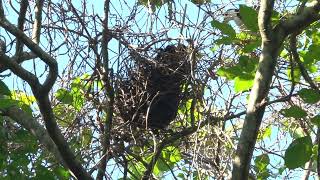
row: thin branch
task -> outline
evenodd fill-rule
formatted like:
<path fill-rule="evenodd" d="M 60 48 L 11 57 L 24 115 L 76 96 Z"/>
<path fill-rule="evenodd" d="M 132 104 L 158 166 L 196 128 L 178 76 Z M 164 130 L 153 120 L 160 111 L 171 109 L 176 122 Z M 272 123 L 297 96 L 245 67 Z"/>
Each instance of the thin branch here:
<path fill-rule="evenodd" d="M 37 0 L 36 2 L 36 6 L 34 12 L 35 10 L 35 20 L 33 24 L 32 39 L 34 43 L 39 44 L 40 40 L 41 27 L 42 21 L 42 12 L 44 1 L 45 0 Z"/>
<path fill-rule="evenodd" d="M 22 0 L 20 4 L 20 9 L 18 19 L 18 29 L 22 31 L 24 31 L 24 24 L 25 22 L 27 9 L 29 5 L 29 1 L 27 0 Z M 20 56 L 21 52 L 22 54 L 23 48 L 23 44 L 20 39 L 15 39 L 17 40 L 16 47 L 16 56 Z"/>
<path fill-rule="evenodd" d="M 98 172 L 97 177 L 98 180 L 102 180 L 105 173 L 107 164 L 107 159 L 108 161 L 106 154 L 108 154 L 110 147 L 111 129 L 112 125 L 114 97 L 114 91 L 112 87 L 112 76 L 110 79 L 109 74 L 112 75 L 112 72 L 109 73 L 109 63 L 108 44 L 111 39 L 111 37 L 109 33 L 108 25 L 110 0 L 105 0 L 104 5 L 104 13 L 105 17 L 103 23 L 102 42 L 101 40 L 103 64 L 104 71 L 103 80 L 108 98 L 108 101 L 106 109 L 107 116 L 106 119 L 102 133 L 101 143 L 103 147 L 102 154 L 104 156 L 99 164 L 99 168 Z"/>
<path fill-rule="evenodd" d="M 296 62 L 297 62 L 299 68 L 302 75 L 306 82 L 308 82 L 312 89 L 313 89 L 319 93 L 320 95 L 320 90 L 317 86 L 313 81 L 309 75 L 307 71 L 302 63 L 300 59 L 300 57 L 297 51 L 297 40 L 296 36 L 299 34 L 292 34 L 290 40 L 290 46 L 291 52 L 295 61 Z"/>

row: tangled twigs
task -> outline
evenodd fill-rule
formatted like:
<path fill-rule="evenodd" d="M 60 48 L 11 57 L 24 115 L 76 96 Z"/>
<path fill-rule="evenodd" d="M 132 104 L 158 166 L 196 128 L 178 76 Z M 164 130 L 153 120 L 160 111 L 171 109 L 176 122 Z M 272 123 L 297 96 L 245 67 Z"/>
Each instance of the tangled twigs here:
<path fill-rule="evenodd" d="M 183 45 L 174 46 L 169 44 L 165 49 L 161 50 L 153 60 L 149 60 L 140 56 L 136 53 L 132 53 L 132 57 L 135 61 L 135 68 L 131 70 L 128 70 L 128 76 L 122 79 L 119 85 L 119 91 L 117 99 L 117 106 L 119 114 L 123 121 L 124 122 L 130 122 L 131 125 L 156 129 L 165 129 L 176 116 L 180 100 L 181 100 L 182 86 L 190 72 L 190 64 L 187 57 L 187 48 Z"/>

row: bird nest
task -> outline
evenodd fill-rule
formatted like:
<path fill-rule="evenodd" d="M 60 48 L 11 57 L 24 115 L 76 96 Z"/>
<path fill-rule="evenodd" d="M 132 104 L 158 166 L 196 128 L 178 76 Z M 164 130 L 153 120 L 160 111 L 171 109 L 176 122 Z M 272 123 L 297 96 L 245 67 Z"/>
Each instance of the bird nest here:
<path fill-rule="evenodd" d="M 142 127 L 154 129 L 165 129 L 177 115 L 178 107 L 182 97 L 182 88 L 190 72 L 190 65 L 188 58 L 187 48 L 183 45 L 174 46 L 169 44 L 165 49 L 161 49 L 155 58 L 150 59 L 142 57 L 142 56 L 135 52 L 129 54 L 134 61 L 134 68 L 127 71 L 127 77 L 121 79 L 118 86 L 119 88 L 118 94 L 116 100 L 116 105 L 119 116 L 124 122 L 136 127 Z"/>

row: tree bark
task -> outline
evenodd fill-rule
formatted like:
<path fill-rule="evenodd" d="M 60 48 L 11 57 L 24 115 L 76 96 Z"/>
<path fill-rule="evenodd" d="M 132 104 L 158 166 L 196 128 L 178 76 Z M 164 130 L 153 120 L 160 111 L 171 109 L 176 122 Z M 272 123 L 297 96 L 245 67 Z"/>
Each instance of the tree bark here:
<path fill-rule="evenodd" d="M 244 180 L 248 179 L 251 161 L 258 133 L 262 120 L 267 102 L 267 98 L 269 91 L 278 56 L 283 42 L 288 35 L 301 29 L 305 28 L 313 22 L 319 19 L 319 1 L 314 2 L 311 7 L 302 7 L 301 13 L 285 21 L 281 22 L 273 28 L 271 24 L 271 15 L 274 4 L 274 0 L 262 0 L 258 17 L 259 29 L 262 40 L 262 54 L 261 52 L 258 68 L 255 77 L 253 87 L 250 94 L 249 102 L 247 106 L 246 116 L 244 122 L 243 127 L 238 144 L 235 157 L 234 157 L 233 161 L 232 180 Z"/>

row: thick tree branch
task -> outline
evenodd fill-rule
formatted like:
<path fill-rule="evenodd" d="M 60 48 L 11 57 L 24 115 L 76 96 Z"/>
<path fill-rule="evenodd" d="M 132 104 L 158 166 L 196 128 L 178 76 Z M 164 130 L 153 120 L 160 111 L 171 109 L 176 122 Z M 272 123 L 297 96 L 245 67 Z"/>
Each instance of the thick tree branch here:
<path fill-rule="evenodd" d="M 319 15 L 320 7 L 320 1 L 318 0 L 316 0 L 312 2 L 309 7 L 307 7 L 303 8 L 300 13 L 287 20 L 282 22 L 281 25 L 282 29 L 283 28 L 287 35 L 300 30 L 308 26 L 312 23 L 320 19 L 320 13 Z"/>
<path fill-rule="evenodd" d="M 63 166 L 67 167 L 57 148 L 55 144 L 50 137 L 48 133 L 42 125 L 35 120 L 31 115 L 29 115 L 25 112 L 19 108 L 15 106 L 4 109 L 1 109 L 3 115 L 9 117 L 16 122 L 26 129 L 37 138 L 41 144 L 45 146 L 49 152 L 53 153 L 54 157 L 56 157 L 59 163 L 60 162 Z"/>
<path fill-rule="evenodd" d="M 262 54 L 261 52 L 258 68 L 255 77 L 253 87 L 251 91 L 245 119 L 233 163 L 232 179 L 236 180 L 243 179 L 248 179 L 249 171 L 252 157 L 258 133 L 265 110 L 265 106 L 278 56 L 282 44 L 284 40 L 289 34 L 309 25 L 316 20 L 317 15 L 319 11 L 319 2 L 318 0 L 312 8 L 307 8 L 301 12 L 301 14 L 278 24 L 275 28 L 271 29 L 270 18 L 273 7 L 274 0 L 262 0 L 258 18 L 259 28 L 262 39 Z"/>
<path fill-rule="evenodd" d="M 68 145 L 57 124 L 54 116 L 51 103 L 49 99 L 48 94 L 56 80 L 58 72 L 58 66 L 56 60 L 44 51 L 28 37 L 20 30 L 9 22 L 2 14 L 3 14 L 0 8 L 0 25 L 12 34 L 23 43 L 42 60 L 49 66 L 49 73 L 43 85 L 40 84 L 36 76 L 22 68 L 21 66 L 7 56 L 3 54 L 1 59 L 3 59 L 4 65 L 8 67 L 21 78 L 27 81 L 31 88 L 34 95 L 36 99 L 45 124 L 47 130 L 50 136 L 56 145 L 63 159 L 74 175 L 79 179 L 92 179 L 91 177 L 82 166 L 81 164 L 76 158 L 74 154 Z"/>
<path fill-rule="evenodd" d="M 0 57 L 1 62 L 0 60 L 1 69 L 10 69 L 11 71 L 22 79 L 26 81 L 31 87 L 32 88 L 37 89 L 40 85 L 40 84 L 36 76 L 23 68 L 17 63 L 5 54 L 1 54 Z"/>
<path fill-rule="evenodd" d="M 80 162 L 77 159 L 67 143 L 64 138 L 55 120 L 54 115 L 52 110 L 52 106 L 50 101 L 48 95 L 39 94 L 35 94 L 36 100 L 37 98 L 39 108 L 44 120 L 46 128 L 50 136 L 57 146 L 58 149 L 60 153 L 67 165 L 73 173 L 78 179 L 83 179 L 87 180 L 92 179 L 91 177 L 82 166 Z"/>
<path fill-rule="evenodd" d="M 58 66 L 56 60 L 49 55 L 49 54 L 44 51 L 27 36 L 20 30 L 12 24 L 4 17 L 0 17 L 0 26 L 1 26 L 12 34 L 18 39 L 19 39 L 33 52 L 42 60 L 49 66 L 49 73 L 43 85 L 38 88 L 34 89 L 36 91 L 40 91 L 36 93 L 43 93 L 45 94 L 49 92 L 54 84 L 57 77 L 58 71 Z"/>
<path fill-rule="evenodd" d="M 271 0 L 267 1 L 261 1 L 260 8 L 258 15 L 258 19 L 259 19 L 258 23 L 260 34 L 262 38 L 263 41 L 270 41 L 272 31 L 271 20 L 272 11 L 274 4 L 274 0 Z"/>

